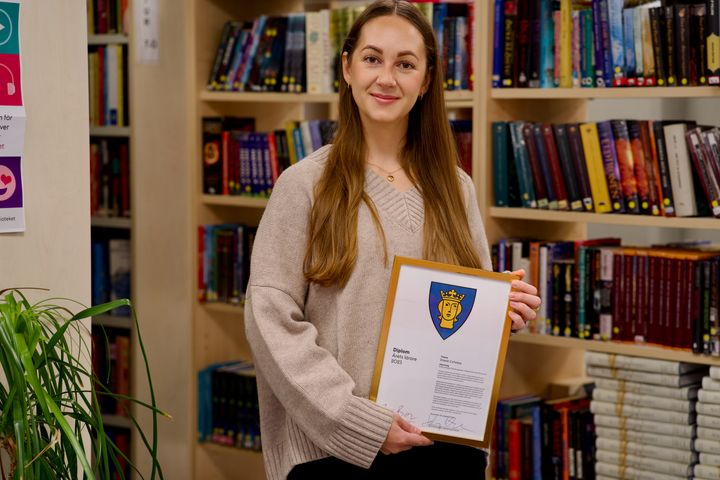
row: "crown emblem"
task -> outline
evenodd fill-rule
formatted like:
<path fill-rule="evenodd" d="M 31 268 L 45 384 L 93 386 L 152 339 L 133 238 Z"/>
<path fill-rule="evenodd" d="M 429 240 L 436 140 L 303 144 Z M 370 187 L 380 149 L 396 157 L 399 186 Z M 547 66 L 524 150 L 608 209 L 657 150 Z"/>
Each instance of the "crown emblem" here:
<path fill-rule="evenodd" d="M 458 294 L 454 289 L 447 292 L 440 291 L 441 297 L 444 300 L 448 300 L 458 302 L 462 301 L 465 296 L 464 294 Z"/>

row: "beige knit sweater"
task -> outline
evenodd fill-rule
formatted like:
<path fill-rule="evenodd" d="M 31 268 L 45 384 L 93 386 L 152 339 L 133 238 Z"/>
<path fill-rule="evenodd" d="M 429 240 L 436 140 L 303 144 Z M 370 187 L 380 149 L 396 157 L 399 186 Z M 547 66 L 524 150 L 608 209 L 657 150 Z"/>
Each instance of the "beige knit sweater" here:
<path fill-rule="evenodd" d="M 385 265 L 383 246 L 367 206 L 361 205 L 358 223 L 358 258 L 352 275 L 344 288 L 328 288 L 306 283 L 303 274 L 303 263 L 314 186 L 322 173 L 331 146 L 326 146 L 285 171 L 278 180 L 259 226 L 254 244 L 245 312 L 245 327 L 256 365 L 260 407 L 262 443 L 266 472 L 270 480 L 284 479 L 294 465 L 330 456 L 367 468 L 373 461 L 385 439 L 392 421 L 392 412 L 368 400 L 393 258 L 397 255 L 422 259 L 424 206 L 421 193 L 416 189 L 401 193 L 369 168 L 366 173 L 365 190 L 376 206 L 386 236 L 389 262 Z M 490 255 L 471 179 L 458 168 L 467 208 L 469 223 L 484 269 L 491 269 Z"/>

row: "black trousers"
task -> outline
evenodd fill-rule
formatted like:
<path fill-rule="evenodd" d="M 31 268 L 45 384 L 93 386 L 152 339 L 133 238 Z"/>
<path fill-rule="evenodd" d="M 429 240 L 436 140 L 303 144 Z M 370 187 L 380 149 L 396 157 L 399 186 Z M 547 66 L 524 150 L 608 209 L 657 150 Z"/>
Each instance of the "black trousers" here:
<path fill-rule="evenodd" d="M 386 455 L 379 452 L 370 469 L 361 468 L 333 457 L 317 460 L 295 466 L 288 475 L 287 480 L 322 480 L 326 479 L 349 480 L 376 480 L 408 478 L 424 479 L 429 478 L 444 479 L 462 473 L 464 480 L 485 480 L 486 453 L 473 447 L 439 442 L 435 442 L 432 446 L 416 447 L 398 454 Z"/>

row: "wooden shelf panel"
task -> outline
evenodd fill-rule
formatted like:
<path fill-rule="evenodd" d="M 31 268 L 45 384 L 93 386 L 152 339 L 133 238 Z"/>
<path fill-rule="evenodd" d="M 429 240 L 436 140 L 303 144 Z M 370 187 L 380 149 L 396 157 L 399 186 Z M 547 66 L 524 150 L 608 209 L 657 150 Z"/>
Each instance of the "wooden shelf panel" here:
<path fill-rule="evenodd" d="M 262 452 L 248 449 L 234 447 L 211 442 L 201 442 L 197 445 L 210 452 L 224 455 L 239 456 L 243 457 L 247 456 L 252 457 L 262 457 Z"/>
<path fill-rule="evenodd" d="M 711 97 L 720 98 L 720 87 L 710 86 L 703 87 L 643 87 L 609 88 L 524 88 L 491 89 L 490 96 L 494 99 L 505 99 L 509 100 L 518 99 L 616 99 L 649 98 L 655 99 L 666 98 L 690 98 Z"/>
<path fill-rule="evenodd" d="M 215 206 L 226 206 L 252 208 L 265 208 L 269 199 L 265 198 L 253 197 L 246 196 L 214 195 L 202 195 L 202 203 L 206 205 Z"/>
<path fill-rule="evenodd" d="M 98 34 L 94 35 L 88 35 L 88 45 L 95 45 L 118 44 L 128 44 L 128 36 L 125 34 Z"/>
<path fill-rule="evenodd" d="M 223 92 L 201 91 L 199 95 L 200 100 L 206 102 L 246 102 L 250 103 L 254 102 L 261 103 L 334 103 L 338 101 L 338 95 L 334 93 L 326 94 L 290 93 L 268 92 Z M 475 100 L 475 96 L 473 91 L 461 91 L 449 91 L 445 92 L 445 98 L 448 106 L 458 108 L 472 108 Z"/>
<path fill-rule="evenodd" d="M 92 317 L 92 326 L 102 326 L 108 328 L 120 328 L 130 330 L 132 327 L 132 318 L 124 316 L 102 315 Z"/>
<path fill-rule="evenodd" d="M 131 131 L 130 127 L 124 126 L 90 126 L 89 132 L 91 136 L 118 137 L 131 137 Z"/>
<path fill-rule="evenodd" d="M 562 222 L 621 225 L 689 229 L 720 230 L 720 219 L 705 217 L 700 218 L 684 217 L 677 217 L 673 218 L 623 214 L 604 214 L 577 212 L 555 211 L 537 209 L 517 208 L 490 207 L 490 216 L 494 218 Z"/>
<path fill-rule="evenodd" d="M 91 219 L 91 226 L 94 227 L 108 228 L 125 229 L 131 229 L 132 225 L 132 219 L 125 217 L 107 217 L 93 216 Z"/>
<path fill-rule="evenodd" d="M 127 417 L 119 415 L 109 414 L 102 414 L 103 421 L 105 426 L 119 427 L 124 428 L 132 429 L 133 425 L 132 421 Z"/>
<path fill-rule="evenodd" d="M 539 345 L 555 348 L 563 348 L 581 350 L 588 350 L 658 359 L 720 366 L 720 357 L 716 357 L 695 354 L 688 351 L 666 347 L 619 342 L 587 340 L 572 338 L 524 333 L 510 336 L 511 343 Z"/>
<path fill-rule="evenodd" d="M 244 316 L 244 310 L 241 305 L 237 305 L 221 302 L 209 302 L 207 303 L 201 303 L 201 306 L 207 311 L 220 313 L 234 315 Z"/>

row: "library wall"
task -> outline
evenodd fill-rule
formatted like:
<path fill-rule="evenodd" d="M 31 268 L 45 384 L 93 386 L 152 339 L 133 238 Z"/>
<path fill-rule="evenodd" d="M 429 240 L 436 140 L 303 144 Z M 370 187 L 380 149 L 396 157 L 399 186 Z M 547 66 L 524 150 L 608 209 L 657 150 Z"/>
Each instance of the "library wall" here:
<path fill-rule="evenodd" d="M 44 0 L 22 0 L 20 14 L 20 40 L 21 44 L 23 93 L 27 116 L 23 165 L 23 182 L 26 229 L 24 233 L 0 234 L 0 256 L 1 288 L 12 286 L 29 286 L 50 288 L 52 296 L 73 298 L 86 304 L 90 301 L 90 221 L 89 166 L 87 140 L 89 128 L 88 124 L 87 33 L 85 0 L 66 0 L 62 2 L 48 2 Z"/>
<path fill-rule="evenodd" d="M 191 77 L 189 61 L 190 29 L 186 27 L 190 3 L 176 0 L 158 0 L 160 23 L 160 58 L 157 64 L 141 64 L 137 62 L 134 43 L 130 45 L 132 142 L 133 173 L 134 257 L 134 298 L 152 372 L 158 406 L 172 415 L 173 419 L 158 418 L 159 458 L 165 478 L 180 479 L 190 477 L 195 415 L 191 404 L 193 379 L 191 342 L 192 280 L 193 257 L 187 254 L 191 248 L 191 217 L 193 192 L 190 182 L 190 148 L 187 142 L 196 132 L 188 127 L 194 93 L 189 90 Z M 140 398 L 149 399 L 149 391 L 140 357 L 139 349 L 135 349 L 131 376 L 135 382 L 133 391 Z M 139 440 L 133 443 L 133 456 L 144 476 L 150 473 L 149 459 Z M 139 421 L 146 432 L 151 431 L 152 417 L 143 411 Z M 140 40 L 131 36 L 131 42 Z"/>

